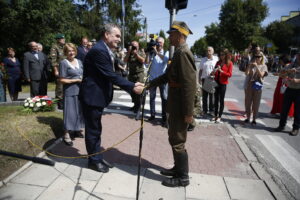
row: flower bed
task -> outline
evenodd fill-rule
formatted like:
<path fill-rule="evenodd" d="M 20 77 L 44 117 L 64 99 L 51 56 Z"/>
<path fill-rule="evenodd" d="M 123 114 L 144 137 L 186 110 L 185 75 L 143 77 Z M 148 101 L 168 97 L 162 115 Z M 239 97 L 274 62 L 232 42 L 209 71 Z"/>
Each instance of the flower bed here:
<path fill-rule="evenodd" d="M 26 112 L 39 112 L 54 111 L 55 109 L 55 99 L 54 101 L 51 97 L 45 96 L 36 96 L 32 98 L 28 98 L 24 100 L 24 107 L 23 111 Z"/>

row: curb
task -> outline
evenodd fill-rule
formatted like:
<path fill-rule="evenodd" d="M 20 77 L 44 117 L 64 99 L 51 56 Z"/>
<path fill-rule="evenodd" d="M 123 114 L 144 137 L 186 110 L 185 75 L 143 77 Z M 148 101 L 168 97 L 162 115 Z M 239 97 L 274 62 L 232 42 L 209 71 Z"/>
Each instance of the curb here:
<path fill-rule="evenodd" d="M 31 161 L 29 161 L 26 163 L 20 168 L 12 174 L 6 178 L 4 180 L 0 181 L 0 189 L 3 186 L 8 185 L 6 184 L 22 172 L 33 164 L 35 164 Z M 43 151 L 39 153 L 36 157 L 40 157 L 41 158 L 46 156 L 45 150 L 46 151 L 48 151 L 52 149 L 53 148 L 62 141 L 62 138 L 59 138 L 55 140 L 55 142 Z"/>

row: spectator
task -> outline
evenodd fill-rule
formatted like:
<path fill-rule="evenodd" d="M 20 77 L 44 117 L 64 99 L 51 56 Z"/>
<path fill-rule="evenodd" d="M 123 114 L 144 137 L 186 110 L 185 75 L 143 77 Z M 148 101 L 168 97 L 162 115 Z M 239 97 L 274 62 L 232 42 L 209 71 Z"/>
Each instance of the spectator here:
<path fill-rule="evenodd" d="M 62 83 L 58 80 L 59 76 L 59 64 L 61 60 L 65 59 L 64 53 L 63 51 L 65 43 L 65 36 L 62 34 L 58 34 L 55 36 L 56 42 L 57 43 L 52 44 L 49 57 L 50 59 L 54 74 L 54 75 L 56 79 L 55 98 L 59 99 L 58 100 L 57 103 L 58 109 L 63 109 L 63 101 L 62 103 L 63 95 L 63 88 Z"/>
<path fill-rule="evenodd" d="M 93 43 L 90 41 L 89 43 L 88 41 L 87 47 L 88 51 L 93 47 Z"/>
<path fill-rule="evenodd" d="M 138 82 L 143 83 L 144 81 L 144 68 L 143 64 L 145 61 L 145 57 L 146 57 L 144 52 L 139 50 L 139 43 L 136 41 L 132 41 L 130 47 L 129 45 L 128 51 L 125 58 L 124 59 L 125 62 L 127 62 L 127 66 L 129 70 L 129 73 L 128 80 L 135 83 Z M 136 113 L 137 113 L 140 107 L 141 103 L 140 99 L 140 95 L 133 93 L 132 92 L 131 98 L 132 96 L 132 101 L 135 105 L 129 110 L 133 110 L 135 114 Z"/>
<path fill-rule="evenodd" d="M 73 143 L 70 136 L 70 131 L 75 131 L 75 136 L 83 138 L 83 133 L 84 123 L 81 106 L 78 96 L 79 96 L 79 90 L 83 72 L 83 66 L 80 60 L 75 58 L 77 51 L 75 45 L 71 43 L 67 43 L 64 47 L 64 54 L 67 58 L 61 61 L 59 68 L 60 69 L 59 76 L 59 80 L 63 85 L 64 99 L 63 97 L 64 107 L 63 111 L 64 123 L 64 131 L 65 129 L 64 138 L 64 142 L 72 147 Z"/>
<path fill-rule="evenodd" d="M 4 79 L 4 74 L 6 74 L 4 64 L 0 62 L 0 98 L 0 102 L 6 102 L 6 94 L 4 81 L 5 77 Z M 0 61 L 2 60 L 1 57 L 2 59 L 1 55 L 2 57 L 1 51 L 0 53 Z"/>
<path fill-rule="evenodd" d="M 87 37 L 82 37 L 81 41 L 81 45 L 77 48 L 77 54 L 76 58 L 80 60 L 83 64 L 84 60 L 84 59 L 89 49 L 87 45 L 88 45 L 88 41 L 89 42 Z"/>
<path fill-rule="evenodd" d="M 283 102 L 284 91 L 281 90 L 283 90 L 282 87 L 286 88 L 287 84 L 286 85 L 287 79 L 283 79 L 283 77 L 279 76 L 276 87 L 274 93 L 273 100 L 273 104 L 272 108 L 271 113 L 272 114 L 274 115 L 282 112 Z M 287 68 L 291 63 L 291 59 L 289 55 L 284 55 L 280 57 L 279 62 L 283 67 L 283 69 Z M 294 104 L 292 104 L 288 114 L 289 117 L 293 117 L 294 115 Z M 273 75 L 278 75 L 278 73 L 277 73 Z"/>
<path fill-rule="evenodd" d="M 29 43 L 30 51 L 26 52 L 24 55 L 24 59 L 23 64 L 24 68 L 24 72 L 26 79 L 30 84 L 30 89 L 31 97 L 42 95 L 47 95 L 47 77 L 50 67 L 46 57 L 43 53 L 38 51 L 38 47 L 36 42 L 33 41 Z"/>
<path fill-rule="evenodd" d="M 207 57 L 204 57 L 201 61 L 200 67 L 199 70 L 199 82 L 200 84 L 204 84 L 205 78 L 209 77 L 215 66 L 218 60 L 218 58 L 217 57 L 212 54 L 214 54 L 214 50 L 213 47 L 208 47 L 207 50 Z M 203 89 L 202 90 L 202 100 L 203 114 L 207 115 L 208 111 L 208 106 L 209 108 L 209 112 L 213 115 L 214 107 L 213 94 L 209 93 Z M 207 101 L 209 98 L 209 106 Z"/>
<path fill-rule="evenodd" d="M 92 39 L 91 41 L 93 46 L 97 43 L 96 39 Z"/>
<path fill-rule="evenodd" d="M 215 68 L 213 72 L 213 74 L 218 85 L 214 94 L 214 100 L 215 118 L 213 119 L 216 123 L 220 123 L 224 108 L 224 105 L 225 95 L 228 82 L 229 84 L 228 80 L 232 75 L 233 64 L 231 60 L 231 56 L 230 52 L 226 49 L 225 49 L 220 53 L 219 57 L 220 59 L 217 63 Z"/>
<path fill-rule="evenodd" d="M 9 47 L 8 49 L 7 47 L 7 55 L 8 55 L 3 61 L 8 78 L 7 83 L 9 95 L 12 101 L 14 101 L 18 100 L 18 95 L 21 90 L 21 73 L 22 75 L 21 68 L 21 64 L 17 58 L 15 56 L 15 51 L 13 48 Z"/>
<path fill-rule="evenodd" d="M 288 113 L 293 102 L 294 104 L 294 116 L 293 129 L 290 133 L 290 135 L 295 136 L 299 134 L 300 122 L 300 52 L 297 53 L 296 61 L 292 64 L 285 68 L 280 72 L 280 76 L 287 78 L 287 88 L 284 94 L 282 112 L 281 111 L 279 126 L 274 130 L 278 132 L 279 132 L 284 130 L 287 120 Z"/>
<path fill-rule="evenodd" d="M 245 98 L 246 108 L 246 114 L 247 118 L 243 121 L 248 124 L 250 121 L 251 114 L 253 114 L 253 116 L 252 125 L 256 125 L 256 120 L 258 113 L 262 92 L 262 88 L 257 85 L 262 84 L 263 84 L 263 80 L 265 76 L 267 76 L 268 72 L 267 67 L 264 63 L 264 57 L 263 53 L 259 52 L 254 54 L 252 62 L 249 64 L 245 72 L 245 73 L 247 77 Z"/>
<path fill-rule="evenodd" d="M 168 60 L 169 58 L 168 51 L 165 52 L 163 48 L 164 44 L 164 38 L 160 37 L 159 36 L 156 40 L 156 45 L 152 47 L 153 49 L 154 57 L 151 57 L 152 54 L 149 52 L 147 52 L 146 61 L 147 64 L 152 64 L 149 66 L 149 79 L 150 81 L 158 77 L 164 73 L 166 69 Z M 166 124 L 166 105 L 167 101 L 166 84 L 161 84 L 163 85 L 158 86 L 160 92 L 162 111 L 162 124 Z M 157 87 L 154 87 L 150 88 L 150 111 L 151 117 L 147 120 L 151 121 L 155 119 L 156 112 L 155 109 L 155 103 L 156 93 Z"/>
<path fill-rule="evenodd" d="M 114 68 L 115 68 L 115 72 L 124 78 L 126 78 L 128 74 L 127 69 L 126 63 L 123 60 L 125 56 L 123 51 L 121 47 L 118 47 L 116 51 L 114 53 L 115 57 Z"/>
<path fill-rule="evenodd" d="M 43 52 L 43 45 L 41 43 L 37 43 L 38 49 L 39 52 Z"/>

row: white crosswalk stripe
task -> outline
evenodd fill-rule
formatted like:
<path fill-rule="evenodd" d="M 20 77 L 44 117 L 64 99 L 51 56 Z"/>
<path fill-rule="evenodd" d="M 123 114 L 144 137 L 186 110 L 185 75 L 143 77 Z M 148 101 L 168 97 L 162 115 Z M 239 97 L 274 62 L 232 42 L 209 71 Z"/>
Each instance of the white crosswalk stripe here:
<path fill-rule="evenodd" d="M 281 164 L 297 182 L 300 184 L 300 154 L 286 142 L 281 138 L 277 136 L 263 135 L 255 135 L 259 140 L 268 150 Z"/>

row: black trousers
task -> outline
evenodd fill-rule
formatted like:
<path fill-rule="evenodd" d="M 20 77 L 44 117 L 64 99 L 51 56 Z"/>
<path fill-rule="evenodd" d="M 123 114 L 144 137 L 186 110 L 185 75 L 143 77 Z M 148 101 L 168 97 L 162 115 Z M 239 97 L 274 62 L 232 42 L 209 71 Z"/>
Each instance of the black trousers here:
<path fill-rule="evenodd" d="M 202 89 L 202 102 L 203 112 L 206 113 L 208 112 L 208 99 L 209 101 L 209 110 L 210 112 L 214 111 L 214 103 L 213 99 L 214 95 Z M 204 80 L 206 79 L 202 79 L 202 85 L 204 84 Z"/>
<path fill-rule="evenodd" d="M 103 111 L 103 107 L 96 107 L 87 105 L 84 103 L 82 103 L 83 114 L 85 122 L 85 142 L 88 155 L 89 154 L 93 154 L 99 152 L 100 152 L 101 139 L 102 127 L 101 120 Z M 101 154 L 96 154 L 98 155 L 90 156 L 89 158 L 89 162 L 92 163 L 99 163 L 103 160 L 103 155 Z"/>
<path fill-rule="evenodd" d="M 46 79 L 43 79 L 39 80 L 31 80 L 30 85 L 30 87 L 31 97 L 38 96 L 42 96 L 47 95 L 47 81 Z"/>
<path fill-rule="evenodd" d="M 214 89 L 216 89 L 214 95 L 214 100 L 215 112 L 215 116 L 221 118 L 223 113 L 224 108 L 224 104 L 225 96 L 227 85 L 225 84 L 218 84 L 218 86 Z"/>
<path fill-rule="evenodd" d="M 288 87 L 285 92 L 284 95 L 282 111 L 280 115 L 280 121 L 279 125 L 282 127 L 285 127 L 287 121 L 288 113 L 293 102 L 294 104 L 294 115 L 293 130 L 299 130 L 300 124 L 300 89 L 292 89 Z"/>

